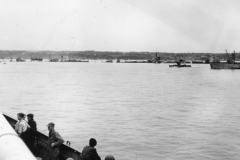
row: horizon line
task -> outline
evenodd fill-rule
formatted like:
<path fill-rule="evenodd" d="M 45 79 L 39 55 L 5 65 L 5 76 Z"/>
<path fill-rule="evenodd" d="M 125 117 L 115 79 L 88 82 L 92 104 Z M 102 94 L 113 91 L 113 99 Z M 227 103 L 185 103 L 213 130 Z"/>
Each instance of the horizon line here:
<path fill-rule="evenodd" d="M 198 53 L 207 54 L 227 54 L 224 52 L 169 52 L 163 51 L 165 52 L 156 51 L 158 52 L 154 51 L 106 51 L 90 50 L 79 50 L 75 51 L 63 50 L 0 50 L 0 52 L 3 51 L 18 51 L 33 52 L 113 52 L 128 53 L 136 52 L 137 53 L 145 53 L 143 52 L 148 53 L 175 53 L 179 54 L 184 53 L 190 53 L 194 54 L 195 53 L 200 54 Z M 238 53 L 237 51 L 236 53 Z"/>

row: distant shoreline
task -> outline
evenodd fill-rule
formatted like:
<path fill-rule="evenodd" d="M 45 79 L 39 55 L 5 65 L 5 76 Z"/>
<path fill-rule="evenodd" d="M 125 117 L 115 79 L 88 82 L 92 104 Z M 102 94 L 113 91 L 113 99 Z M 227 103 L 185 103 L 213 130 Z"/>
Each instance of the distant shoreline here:
<path fill-rule="evenodd" d="M 133 60 L 149 60 L 155 58 L 156 58 L 156 53 L 157 53 L 158 58 L 159 56 L 161 60 L 173 60 L 177 59 L 194 60 L 209 60 L 210 57 L 214 57 L 218 59 L 225 60 L 229 59 L 228 58 L 226 54 L 227 53 L 181 53 L 161 52 L 123 52 L 101 51 L 27 51 L 21 50 L 17 51 L 9 50 L 0 50 L 0 57 L 1 59 L 8 58 L 16 59 L 17 57 L 26 58 L 24 59 L 36 58 L 36 57 L 45 59 L 56 58 L 61 58 L 61 56 L 67 57 L 71 59 L 90 59 L 94 60 L 101 59 L 112 59 Z M 240 53 L 236 53 L 236 57 L 238 60 L 239 54 Z"/>

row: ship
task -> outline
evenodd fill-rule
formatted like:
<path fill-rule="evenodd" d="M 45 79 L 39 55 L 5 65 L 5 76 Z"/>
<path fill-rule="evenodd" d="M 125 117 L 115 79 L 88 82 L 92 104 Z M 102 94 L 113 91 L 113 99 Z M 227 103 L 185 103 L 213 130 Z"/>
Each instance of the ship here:
<path fill-rule="evenodd" d="M 231 58 L 229 55 L 226 49 L 226 53 L 228 60 L 226 62 L 222 62 L 218 60 L 212 60 L 214 61 L 210 62 L 210 65 L 211 69 L 240 69 L 240 63 L 238 63 L 236 62 L 235 53 L 236 55 L 235 51 L 233 52 Z"/>
<path fill-rule="evenodd" d="M 147 62 L 143 61 L 145 62 L 140 62 L 143 63 L 162 63 L 163 61 L 162 62 L 160 56 L 158 56 L 158 53 L 156 53 L 155 58 L 147 60 Z"/>
<path fill-rule="evenodd" d="M 105 61 L 108 63 L 113 63 L 113 60 L 111 59 Z"/>
<path fill-rule="evenodd" d="M 64 61 L 65 62 L 89 62 L 89 60 L 85 60 L 75 59 L 69 59 Z"/>
<path fill-rule="evenodd" d="M 176 64 L 170 65 L 168 66 L 171 67 L 190 67 L 192 66 L 187 64 L 181 59 L 178 61 L 176 61 Z"/>
<path fill-rule="evenodd" d="M 152 63 L 161 63 L 162 62 L 160 56 L 159 57 L 157 52 L 156 55 L 155 59 L 152 60 Z"/>
<path fill-rule="evenodd" d="M 25 62 L 25 60 L 19 57 L 17 59 L 16 57 L 16 62 Z"/>
<path fill-rule="evenodd" d="M 59 59 L 57 58 L 52 58 L 54 59 L 50 59 L 49 62 L 59 62 Z"/>
<path fill-rule="evenodd" d="M 36 58 L 38 57 L 34 58 L 31 58 L 31 61 L 43 61 L 43 59 L 41 58 Z"/>

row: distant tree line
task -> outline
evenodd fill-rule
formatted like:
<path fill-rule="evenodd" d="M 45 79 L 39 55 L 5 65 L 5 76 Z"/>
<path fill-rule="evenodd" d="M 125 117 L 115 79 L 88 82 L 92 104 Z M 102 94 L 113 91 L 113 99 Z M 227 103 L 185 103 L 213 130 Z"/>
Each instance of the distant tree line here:
<path fill-rule="evenodd" d="M 156 56 L 160 57 L 161 60 L 173 60 L 177 59 L 192 60 L 209 60 L 211 56 L 212 57 L 216 59 L 224 60 L 228 60 L 228 56 L 224 53 L 181 53 L 159 52 L 123 52 L 115 51 L 117 52 L 105 51 L 28 51 L 20 50 L 16 51 L 6 50 L 0 50 L 0 58 L 14 58 L 12 59 L 19 57 L 28 59 L 33 58 L 42 58 L 46 59 L 55 58 L 59 58 L 62 56 L 67 57 L 71 59 L 121 59 L 125 60 L 138 59 L 146 60 L 156 58 Z M 240 53 L 236 53 L 236 60 L 240 59 L 239 55 Z"/>

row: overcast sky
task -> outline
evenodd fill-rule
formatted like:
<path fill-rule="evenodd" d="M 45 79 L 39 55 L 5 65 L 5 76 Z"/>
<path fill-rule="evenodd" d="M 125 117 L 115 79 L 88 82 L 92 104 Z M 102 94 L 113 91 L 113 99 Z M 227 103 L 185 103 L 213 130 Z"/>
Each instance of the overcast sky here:
<path fill-rule="evenodd" d="M 0 0 L 0 50 L 69 50 L 73 51 L 80 50 L 111 51 L 123 51 L 176 52 L 224 52 L 227 48 L 231 53 L 233 50 L 240 51 L 240 0 Z"/>

